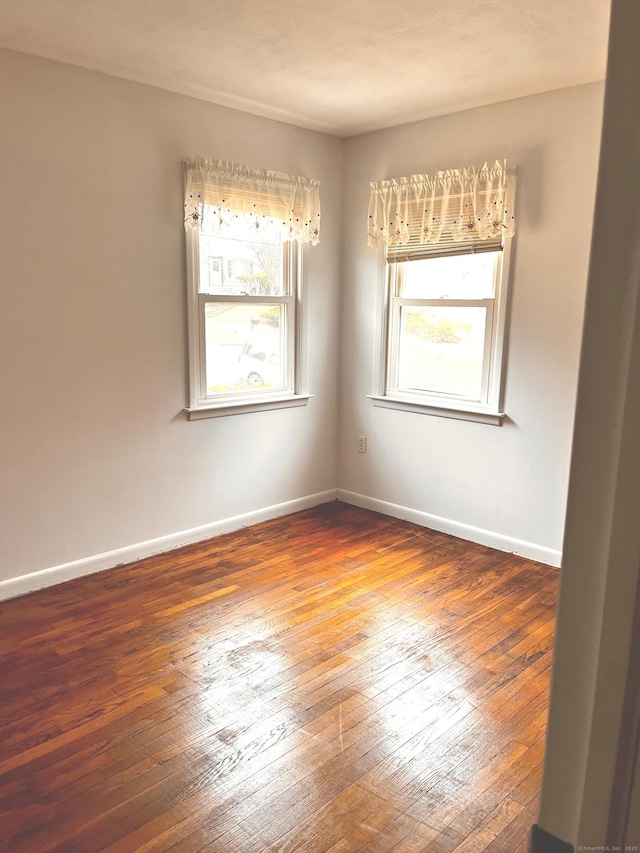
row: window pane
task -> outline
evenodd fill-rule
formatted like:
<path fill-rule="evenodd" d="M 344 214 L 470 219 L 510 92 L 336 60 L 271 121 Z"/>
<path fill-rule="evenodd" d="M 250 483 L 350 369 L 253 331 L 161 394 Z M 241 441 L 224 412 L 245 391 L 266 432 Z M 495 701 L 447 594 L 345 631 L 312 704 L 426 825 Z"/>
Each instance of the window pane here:
<path fill-rule="evenodd" d="M 486 317 L 486 309 L 482 307 L 405 307 L 401 308 L 398 372 L 398 388 L 402 390 L 421 391 L 459 396 L 470 400 L 480 400 L 482 395 L 482 378 Z"/>
<path fill-rule="evenodd" d="M 205 331 L 207 396 L 223 393 L 285 388 L 284 305 L 205 303 Z"/>
<path fill-rule="evenodd" d="M 284 295 L 284 288 L 282 262 L 283 253 L 281 241 L 272 234 L 261 232 L 248 232 L 246 228 L 229 230 L 228 234 L 223 237 L 200 233 L 199 238 L 200 270 L 200 292 L 209 294 L 254 295 Z"/>
<path fill-rule="evenodd" d="M 500 252 L 487 252 L 485 253 L 460 255 L 405 262 L 402 266 L 398 295 L 407 298 L 436 299 L 440 298 L 459 299 L 481 299 L 493 297 L 496 266 Z"/>

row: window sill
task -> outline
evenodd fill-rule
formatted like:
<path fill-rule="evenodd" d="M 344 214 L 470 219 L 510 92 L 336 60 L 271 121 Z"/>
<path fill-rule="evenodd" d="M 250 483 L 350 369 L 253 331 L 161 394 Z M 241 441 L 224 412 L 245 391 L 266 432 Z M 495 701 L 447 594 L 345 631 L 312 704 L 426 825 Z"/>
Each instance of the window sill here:
<path fill-rule="evenodd" d="M 191 408 L 187 406 L 184 410 L 188 416 L 189 421 L 215 417 L 220 417 L 271 410 L 305 406 L 313 396 L 309 394 L 300 394 L 276 397 L 262 400 L 253 399 L 242 401 L 227 401 L 219 403 L 213 403 Z"/>
<path fill-rule="evenodd" d="M 395 397 L 372 395 L 366 395 L 371 400 L 374 406 L 384 408 L 455 419 L 477 422 L 492 425 L 501 426 L 506 414 L 501 412 L 493 411 L 486 407 L 460 404 L 456 405 L 441 403 L 435 401 L 421 402 Z"/>

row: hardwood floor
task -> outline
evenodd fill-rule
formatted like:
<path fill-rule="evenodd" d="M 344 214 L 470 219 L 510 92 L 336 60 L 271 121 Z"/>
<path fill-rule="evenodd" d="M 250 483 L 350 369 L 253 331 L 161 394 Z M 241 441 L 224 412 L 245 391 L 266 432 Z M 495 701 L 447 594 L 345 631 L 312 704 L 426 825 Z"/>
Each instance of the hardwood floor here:
<path fill-rule="evenodd" d="M 525 853 L 528 829 L 535 820 L 542 759 L 557 581 L 556 569 L 339 503 L 334 503 L 0 604 L 0 735 L 0 850 L 15 853 L 78 853 L 144 851 L 263 853 L 267 851 L 437 853 Z"/>

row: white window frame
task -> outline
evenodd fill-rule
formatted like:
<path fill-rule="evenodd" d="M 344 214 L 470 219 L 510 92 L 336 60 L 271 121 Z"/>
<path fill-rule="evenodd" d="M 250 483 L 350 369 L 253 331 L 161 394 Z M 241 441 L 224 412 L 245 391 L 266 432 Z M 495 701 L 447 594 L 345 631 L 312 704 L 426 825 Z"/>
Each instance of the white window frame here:
<path fill-rule="evenodd" d="M 200 293 L 199 230 L 188 230 L 186 238 L 189 362 L 189 405 L 184 408 L 190 420 L 231 415 L 306 405 L 311 396 L 303 391 L 303 368 L 301 343 L 303 258 L 302 248 L 298 242 L 283 242 L 283 296 L 264 296 Z M 284 305 L 285 325 L 284 333 L 285 385 L 279 389 L 259 389 L 207 395 L 206 370 L 205 310 L 208 303 Z"/>
<path fill-rule="evenodd" d="M 505 239 L 497 261 L 493 299 L 471 300 L 427 299 L 408 299 L 396 295 L 398 278 L 402 276 L 405 264 L 413 261 L 389 263 L 384 259 L 383 293 L 380 302 L 381 309 L 378 320 L 379 362 L 374 373 L 374 392 L 368 396 L 375 406 L 495 425 L 501 425 L 506 415 L 503 409 L 503 371 L 506 352 L 506 328 L 512 239 Z M 482 396 L 478 402 L 434 392 L 410 392 L 398 389 L 394 379 L 397 373 L 400 326 L 400 308 L 406 305 L 447 305 L 482 306 L 487 308 L 487 322 L 485 332 L 485 349 L 483 363 Z"/>

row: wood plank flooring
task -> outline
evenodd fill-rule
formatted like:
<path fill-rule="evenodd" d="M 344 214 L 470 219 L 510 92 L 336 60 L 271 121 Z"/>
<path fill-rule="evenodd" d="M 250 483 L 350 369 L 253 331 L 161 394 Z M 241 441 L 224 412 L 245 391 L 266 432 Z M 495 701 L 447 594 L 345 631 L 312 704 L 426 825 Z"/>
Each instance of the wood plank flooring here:
<path fill-rule="evenodd" d="M 126 853 L 136 851 L 187 853 L 352 853 L 525 853 L 528 829 L 535 820 L 542 760 L 558 573 L 555 569 L 340 503 L 333 503 L 0 604 L 0 850 L 15 853 Z"/>

